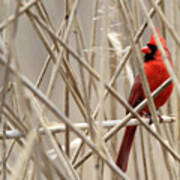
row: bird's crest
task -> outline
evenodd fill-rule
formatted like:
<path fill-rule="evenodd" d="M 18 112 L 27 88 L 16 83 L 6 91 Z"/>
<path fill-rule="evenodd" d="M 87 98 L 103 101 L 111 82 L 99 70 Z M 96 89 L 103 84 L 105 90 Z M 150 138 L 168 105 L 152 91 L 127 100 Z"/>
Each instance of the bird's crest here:
<path fill-rule="evenodd" d="M 161 43 L 164 48 L 165 45 L 165 41 L 161 36 L 159 33 L 157 28 L 156 27 L 156 32 Z M 155 40 L 154 35 L 152 34 L 148 43 L 148 44 L 157 45 L 156 41 Z"/>

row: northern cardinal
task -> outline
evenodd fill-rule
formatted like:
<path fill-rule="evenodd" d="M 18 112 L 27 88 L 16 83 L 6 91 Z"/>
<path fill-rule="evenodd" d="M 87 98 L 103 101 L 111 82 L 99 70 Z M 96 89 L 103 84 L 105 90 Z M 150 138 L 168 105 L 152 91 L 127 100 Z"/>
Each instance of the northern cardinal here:
<path fill-rule="evenodd" d="M 170 77 L 165 65 L 163 62 L 161 54 L 157 47 L 156 42 L 152 34 L 150 38 L 150 39 L 146 46 L 141 49 L 141 51 L 145 54 L 144 57 L 144 70 L 151 92 L 152 92 L 157 88 L 166 80 Z M 129 126 L 131 127 L 126 127 L 124 135 L 119 150 L 118 154 L 115 161 L 117 165 L 121 170 L 125 172 L 127 169 L 130 152 L 133 142 L 137 126 Z M 145 99 L 145 94 L 144 94 L 139 74 L 135 79 L 134 83 L 132 87 L 128 101 L 131 106 L 134 107 L 138 105 L 141 101 Z M 167 101 L 171 94 L 173 89 L 173 83 L 172 83 L 166 87 L 155 99 L 154 97 L 154 102 L 157 109 L 167 102 Z M 166 53 L 171 65 L 172 65 L 172 62 L 170 54 L 165 44 L 165 41 L 159 34 L 157 30 L 158 37 Z M 146 114 L 150 114 L 147 106 L 146 107 L 138 113 L 141 115 Z"/>

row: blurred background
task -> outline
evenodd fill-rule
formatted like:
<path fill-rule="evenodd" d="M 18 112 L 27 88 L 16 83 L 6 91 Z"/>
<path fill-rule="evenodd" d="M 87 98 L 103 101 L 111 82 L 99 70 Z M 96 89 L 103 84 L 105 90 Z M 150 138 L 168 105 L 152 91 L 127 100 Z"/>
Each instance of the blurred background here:
<path fill-rule="evenodd" d="M 176 0 L 170 1 L 165 0 L 159 1 L 149 0 L 141 1 L 104 1 L 98 0 L 90 1 L 86 0 L 82 1 L 72 0 L 61 1 L 54 0 L 50 1 L 36 0 L 9 1 L 1 1 L 0 8 L 1 54 L 7 62 L 10 56 L 10 62 L 22 76 L 26 77 L 33 86 L 45 95 L 46 99 L 52 101 L 58 110 L 73 123 L 87 122 L 90 128 L 81 131 L 96 147 L 100 153 L 104 153 L 106 158 L 111 158 L 110 161 L 115 159 L 121 140 L 124 128 L 120 129 L 108 142 L 104 143 L 107 148 L 102 149 L 102 144 L 98 145 L 104 134 L 108 132 L 110 128 L 101 127 L 101 121 L 124 119 L 126 108 L 104 88 L 103 83 L 110 83 L 119 95 L 127 100 L 135 76 L 138 72 L 137 61 L 130 33 L 133 34 L 133 39 L 142 30 L 139 40 L 135 42 L 140 47 L 144 46 L 149 39 L 152 32 L 151 28 L 146 24 L 147 19 L 142 6 L 146 6 L 148 13 L 157 6 L 158 10 L 154 11 L 152 18 L 153 23 L 158 29 L 160 34 L 165 38 L 167 46 L 171 53 L 174 66 L 174 71 L 179 81 L 179 33 L 179 15 L 180 2 Z M 112 180 L 121 179 L 96 153 L 78 165 L 79 160 L 91 149 L 83 142 L 67 126 L 63 132 L 39 135 L 32 141 L 31 130 L 42 126 L 48 128 L 52 125 L 62 124 L 62 120 L 58 117 L 35 96 L 21 84 L 15 76 L 9 73 L 8 82 L 4 81 L 6 72 L 5 65 L 0 65 L 0 76 L 2 87 L 8 86 L 10 90 L 1 94 L 6 94 L 4 101 L 17 118 L 11 114 L 13 121 L 6 115 L 1 115 L 1 150 L 1 179 L 74 179 L 77 175 L 81 179 L 95 179 Z M 127 176 L 131 179 L 168 179 L 179 179 L 180 175 L 179 160 L 175 159 L 153 136 L 140 126 L 136 135 L 128 166 Z M 161 136 L 166 143 L 172 147 L 179 157 L 180 127 L 178 120 L 179 114 L 179 95 L 175 88 L 169 101 L 160 110 L 160 114 L 173 117 L 176 121 L 160 124 Z M 13 130 L 20 126 L 26 126 L 25 138 L 20 137 L 7 139 L 3 135 L 4 130 Z M 73 56 L 67 49 L 62 46 L 57 37 L 65 43 L 78 57 Z M 124 58 L 132 46 L 132 50 L 124 62 Z M 0 111 L 4 108 L 6 113 L 8 108 L 1 104 Z M 112 84 L 111 79 L 116 72 L 117 76 Z M 126 22 L 125 13 L 130 18 L 130 22 Z M 95 121 L 100 122 L 99 127 L 95 125 Z M 159 134 L 152 124 L 152 129 Z M 117 73 L 119 66 L 123 68 Z M 178 33 L 175 39 L 174 33 Z M 105 91 L 107 96 L 103 98 Z M 65 162 L 61 164 L 63 158 Z M 131 27 L 131 33 L 128 28 Z M 62 153 L 62 160 L 60 154 Z"/>

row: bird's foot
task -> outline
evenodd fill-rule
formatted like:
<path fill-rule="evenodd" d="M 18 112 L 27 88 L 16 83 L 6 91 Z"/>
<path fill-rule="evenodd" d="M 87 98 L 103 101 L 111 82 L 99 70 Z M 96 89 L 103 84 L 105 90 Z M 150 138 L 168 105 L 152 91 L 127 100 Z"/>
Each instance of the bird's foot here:
<path fill-rule="evenodd" d="M 149 113 L 144 112 L 143 115 L 145 117 L 149 120 L 149 124 L 150 126 L 153 122 L 151 114 Z M 159 122 L 162 123 L 164 121 L 160 113 L 158 112 L 157 111 L 157 115 L 159 119 Z"/>
<path fill-rule="evenodd" d="M 160 113 L 158 111 L 157 115 L 159 119 L 159 122 L 162 123 L 163 123 L 164 120 L 163 119 Z"/>
<path fill-rule="evenodd" d="M 151 114 L 149 113 L 143 112 L 143 116 L 149 120 L 148 124 L 151 125 L 153 123 Z"/>

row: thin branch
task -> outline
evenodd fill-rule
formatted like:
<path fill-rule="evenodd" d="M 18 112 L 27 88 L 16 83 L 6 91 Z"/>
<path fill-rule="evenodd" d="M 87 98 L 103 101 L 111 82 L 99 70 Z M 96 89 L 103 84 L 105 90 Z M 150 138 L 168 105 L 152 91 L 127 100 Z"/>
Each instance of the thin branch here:
<path fill-rule="evenodd" d="M 47 129 L 53 133 L 60 133 L 65 132 L 66 128 L 64 124 L 60 123 L 52 123 L 54 124 L 49 124 L 47 127 Z M 5 134 L 8 139 L 15 138 L 25 137 L 24 136 L 24 134 L 20 132 L 21 131 L 14 129 L 16 130 L 6 130 Z M 122 120 L 105 120 L 107 121 L 103 121 L 102 124 L 103 128 L 108 128 L 108 129 L 113 127 L 122 122 Z M 80 130 L 84 130 L 82 131 L 89 129 L 89 124 L 84 122 L 80 123 L 73 123 L 73 126 Z M 172 123 L 176 120 L 174 119 L 176 118 L 167 116 L 163 116 L 161 117 L 163 121 L 158 122 L 160 123 Z M 141 125 L 137 119 L 132 119 L 125 125 L 128 126 Z M 39 128 L 38 133 L 42 135 L 46 134 L 44 128 L 42 127 L 43 128 Z M 152 121 L 148 118 L 143 118 L 143 121 L 148 125 Z M 3 135 L 1 131 L 0 134 L 0 139 L 2 139 Z M 99 123 L 95 122 L 96 125 Z M 71 122 L 73 122 L 72 119 Z"/>
<path fill-rule="evenodd" d="M 10 16 L 7 20 L 3 21 L 0 25 L 0 31 L 1 31 L 5 28 L 10 24 L 14 22 L 16 19 L 18 17 L 24 14 L 24 12 L 30 8 L 34 5 L 35 5 L 35 2 L 36 4 L 38 0 L 32 0 L 28 2 L 21 8 L 20 9 L 17 14 L 14 14 Z"/>

